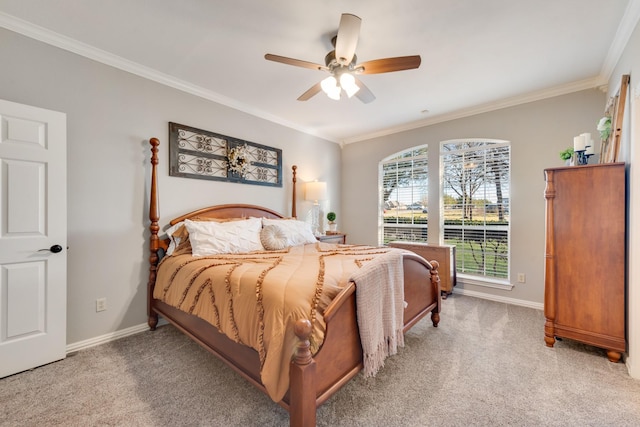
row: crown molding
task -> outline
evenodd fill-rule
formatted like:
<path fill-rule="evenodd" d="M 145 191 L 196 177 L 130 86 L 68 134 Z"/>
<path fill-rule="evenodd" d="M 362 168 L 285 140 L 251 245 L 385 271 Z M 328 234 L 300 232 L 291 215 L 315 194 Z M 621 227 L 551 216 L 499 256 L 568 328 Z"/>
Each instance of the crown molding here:
<path fill-rule="evenodd" d="M 608 82 L 629 40 L 640 19 L 640 0 L 630 0 L 624 13 L 601 69 L 600 76 Z"/>
<path fill-rule="evenodd" d="M 323 135 L 312 129 L 301 126 L 259 109 L 254 108 L 228 97 L 140 64 L 55 32 L 8 14 L 0 12 L 0 26 L 11 31 L 104 64 L 181 91 L 237 110 L 292 129 L 333 142 L 338 143 L 336 139 L 327 135 Z"/>
<path fill-rule="evenodd" d="M 601 87 L 606 81 L 600 76 L 595 77 L 526 94 L 518 96 L 507 98 L 484 104 L 443 114 L 426 119 L 388 128 L 372 133 L 357 136 L 343 140 L 343 144 L 353 143 L 415 129 L 449 121 L 459 119 L 518 105 L 563 95 L 583 90 Z"/>

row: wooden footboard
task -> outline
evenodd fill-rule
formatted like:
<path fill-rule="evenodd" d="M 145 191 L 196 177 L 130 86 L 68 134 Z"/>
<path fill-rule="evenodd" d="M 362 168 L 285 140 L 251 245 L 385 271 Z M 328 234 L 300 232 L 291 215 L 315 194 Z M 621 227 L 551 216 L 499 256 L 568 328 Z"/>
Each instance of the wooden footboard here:
<path fill-rule="evenodd" d="M 314 358 L 320 367 L 318 369 L 320 379 L 316 384 L 318 392 L 318 404 L 322 404 L 339 388 L 362 369 L 362 349 L 360 337 L 358 331 L 356 312 L 356 285 L 352 282 L 337 295 L 325 312 L 324 317 L 326 324 L 325 340 L 322 346 Z M 433 261 L 433 268 L 420 257 L 412 255 L 404 255 L 405 300 L 408 304 L 404 311 L 404 333 L 430 312 L 431 313 L 433 325 L 438 326 L 440 307 L 439 278 L 437 268 L 437 262 Z M 345 378 L 341 383 L 336 382 L 336 378 Z"/>
<path fill-rule="evenodd" d="M 289 390 L 279 404 L 289 411 L 291 426 L 314 426 L 316 422 L 316 409 L 359 372 L 362 368 L 362 350 L 356 316 L 356 284 L 350 283 L 334 299 L 325 310 L 324 317 L 326 327 L 324 341 L 317 353 L 312 357 L 308 341 L 312 327 L 308 320 L 300 320 L 295 326 L 295 332 L 299 340 L 290 367 L 290 379 Z M 177 309 L 153 298 L 160 249 L 166 249 L 166 243 L 158 238 L 159 220 L 157 189 L 158 140 L 153 137 L 150 141 L 151 147 L 152 178 L 149 216 L 150 222 L 150 260 L 147 306 L 150 330 L 156 329 L 159 314 L 192 339 L 214 354 L 256 387 L 266 393 L 260 378 L 260 363 L 258 354 L 254 349 L 234 342 L 206 321 Z M 433 326 L 438 326 L 440 309 L 440 291 L 437 261 L 428 262 L 417 255 L 406 253 L 403 260 L 405 293 L 404 328 L 405 332 L 430 312 Z M 245 205 L 226 205 L 197 210 L 198 216 L 222 217 L 261 214 L 268 217 L 280 217 L 277 213 L 257 206 Z"/>
<path fill-rule="evenodd" d="M 440 279 L 438 271 L 439 263 L 434 260 L 427 262 L 418 255 L 405 253 L 404 258 L 405 292 L 405 300 L 407 303 L 404 314 L 404 333 L 408 330 L 425 316 L 430 313 L 433 326 L 437 328 L 440 318 L 441 301 L 440 294 Z"/>
<path fill-rule="evenodd" d="M 290 389 L 279 404 L 290 412 L 290 426 L 314 426 L 316 422 L 316 410 L 362 369 L 362 348 L 358 331 L 356 314 L 355 283 L 351 283 L 339 293 L 326 310 L 324 316 L 326 327 L 324 343 L 313 358 L 310 352 L 308 338 L 311 332 L 311 326 L 308 320 L 301 320 L 296 326 L 296 334 L 300 340 L 290 366 Z M 195 316 L 185 313 L 158 300 L 152 299 L 151 308 L 155 315 L 161 315 L 192 339 L 214 354 L 257 388 L 267 393 L 260 380 L 258 353 L 254 349 L 236 343 L 217 331 L 211 324 Z M 418 256 L 405 255 L 404 263 L 405 273 L 405 299 L 408 303 L 404 313 L 405 332 L 430 312 L 434 327 L 439 323 L 440 302 L 439 281 L 437 262 L 433 261 L 431 266 Z"/>
<path fill-rule="evenodd" d="M 291 426 L 314 426 L 316 409 L 363 369 L 362 350 L 356 316 L 356 286 L 352 281 L 332 302 L 325 312 L 324 318 L 326 323 L 325 339 L 321 348 L 312 359 L 307 346 L 299 346 L 291 365 L 291 377 L 290 389 L 285 398 L 288 398 Z M 407 305 L 404 312 L 404 333 L 430 312 L 433 325 L 437 328 L 440 318 L 440 283 L 437 261 L 428 262 L 415 254 L 405 254 L 403 262 L 404 266 L 405 298 Z M 316 392 L 314 397 L 309 397 L 309 389 L 312 385 Z M 308 336 L 298 335 L 303 343 Z M 314 406 L 308 401 L 315 398 Z M 307 330 L 300 326 L 298 330 Z M 305 361 L 302 365 L 297 360 Z"/>

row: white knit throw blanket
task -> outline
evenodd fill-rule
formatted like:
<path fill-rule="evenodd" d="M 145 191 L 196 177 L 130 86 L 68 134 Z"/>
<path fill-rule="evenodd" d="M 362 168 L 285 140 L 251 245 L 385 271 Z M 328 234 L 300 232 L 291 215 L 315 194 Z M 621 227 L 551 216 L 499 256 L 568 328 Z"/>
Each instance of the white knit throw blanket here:
<path fill-rule="evenodd" d="M 383 365 L 386 357 L 396 354 L 398 346 L 404 347 L 403 323 L 404 301 L 404 277 L 402 255 L 402 251 L 392 250 L 391 251 L 373 259 L 352 275 L 351 279 L 356 283 L 357 318 L 363 350 L 364 377 L 374 376 Z"/>

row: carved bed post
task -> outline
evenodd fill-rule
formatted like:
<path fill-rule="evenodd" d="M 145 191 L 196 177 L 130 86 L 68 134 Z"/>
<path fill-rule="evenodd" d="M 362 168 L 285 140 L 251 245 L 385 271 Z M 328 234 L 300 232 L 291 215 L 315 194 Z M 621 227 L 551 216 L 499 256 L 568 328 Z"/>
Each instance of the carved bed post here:
<path fill-rule="evenodd" d="M 297 166 L 293 164 L 292 169 L 293 176 L 292 181 L 292 216 L 293 218 L 297 218 L 296 204 L 296 174 Z"/>
<path fill-rule="evenodd" d="M 160 143 L 157 138 L 151 138 L 149 142 L 151 146 L 151 177 L 150 200 L 149 214 L 150 224 L 149 228 L 150 232 L 150 253 L 149 260 L 150 264 L 149 271 L 149 279 L 147 289 L 147 304 L 148 324 L 151 330 L 155 330 L 158 322 L 158 315 L 152 310 L 151 303 L 153 296 L 153 289 L 155 285 L 158 259 L 157 252 L 159 248 L 158 234 L 159 228 L 158 222 L 159 220 L 159 213 L 157 193 L 157 175 L 158 153 L 158 147 Z"/>
<path fill-rule="evenodd" d="M 290 419 L 290 426 L 301 427 L 316 426 L 316 388 L 315 384 L 316 364 L 312 357 L 309 340 L 312 330 L 312 326 L 310 321 L 306 319 L 301 319 L 296 322 L 294 329 L 295 334 L 299 340 L 293 359 L 290 365 L 290 403 L 289 407 Z"/>
<path fill-rule="evenodd" d="M 441 302 L 441 293 L 439 271 L 438 273 L 439 263 L 435 260 L 429 261 L 432 267 L 430 270 L 430 280 L 434 289 L 437 300 L 437 304 L 436 308 L 432 311 L 431 318 L 433 326 L 436 327 L 438 326 L 440 320 Z"/>

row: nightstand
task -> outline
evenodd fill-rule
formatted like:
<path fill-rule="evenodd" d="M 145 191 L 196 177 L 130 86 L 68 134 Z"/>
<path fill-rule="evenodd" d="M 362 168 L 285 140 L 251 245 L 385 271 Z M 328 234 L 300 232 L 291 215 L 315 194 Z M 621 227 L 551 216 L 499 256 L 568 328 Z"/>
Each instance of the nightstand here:
<path fill-rule="evenodd" d="M 345 234 L 339 233 L 341 234 L 333 234 L 317 236 L 316 237 L 318 241 L 326 243 L 345 244 L 346 242 L 346 234 Z"/>
<path fill-rule="evenodd" d="M 392 241 L 387 246 L 400 248 L 412 251 L 426 259 L 427 261 L 434 260 L 438 261 L 439 265 L 440 284 L 442 297 L 444 299 L 453 292 L 453 288 L 456 284 L 456 256 L 455 245 L 433 245 L 423 242 L 401 241 Z"/>

